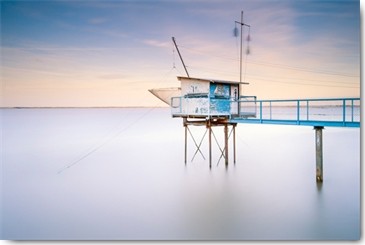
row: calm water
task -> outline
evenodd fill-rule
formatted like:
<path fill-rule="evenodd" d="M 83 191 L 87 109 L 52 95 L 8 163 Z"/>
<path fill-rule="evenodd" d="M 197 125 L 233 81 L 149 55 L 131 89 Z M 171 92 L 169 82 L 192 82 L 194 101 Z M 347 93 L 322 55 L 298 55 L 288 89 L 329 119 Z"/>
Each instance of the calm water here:
<path fill-rule="evenodd" d="M 208 163 L 198 152 L 193 162 L 190 162 L 195 150 L 193 141 L 189 137 L 188 164 L 184 166 L 184 131 L 181 119 L 172 119 L 168 108 L 143 109 L 6 109 L 1 111 L 2 135 L 2 201 L 1 205 L 2 239 L 115 240 L 145 239 L 172 240 L 270 240 L 274 239 L 307 240 L 356 240 L 360 238 L 360 129 L 340 128 L 328 128 L 324 129 L 324 185 L 317 185 L 315 181 L 315 157 L 314 130 L 310 127 L 288 126 L 246 125 L 242 124 L 237 127 L 237 163 L 225 169 L 223 161 L 217 164 L 220 154 L 218 146 L 214 145 L 213 166 L 209 171 Z M 193 126 L 192 130 L 198 143 L 205 129 Z M 208 158 L 207 139 L 202 144 L 203 157 Z M 223 143 L 222 128 L 214 128 L 217 137 Z"/>

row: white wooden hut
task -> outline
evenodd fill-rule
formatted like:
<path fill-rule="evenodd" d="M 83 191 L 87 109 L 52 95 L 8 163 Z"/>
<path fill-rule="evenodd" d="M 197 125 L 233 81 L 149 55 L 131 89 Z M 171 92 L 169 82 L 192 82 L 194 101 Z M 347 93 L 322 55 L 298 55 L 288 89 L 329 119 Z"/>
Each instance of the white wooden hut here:
<path fill-rule="evenodd" d="M 178 77 L 178 79 L 181 83 L 181 96 L 171 98 L 172 116 L 175 117 L 193 117 L 197 118 L 216 117 L 230 117 L 239 115 L 239 106 L 238 102 L 240 98 L 240 85 L 249 83 L 232 81 L 228 81 L 212 79 L 206 79 L 186 77 Z"/>

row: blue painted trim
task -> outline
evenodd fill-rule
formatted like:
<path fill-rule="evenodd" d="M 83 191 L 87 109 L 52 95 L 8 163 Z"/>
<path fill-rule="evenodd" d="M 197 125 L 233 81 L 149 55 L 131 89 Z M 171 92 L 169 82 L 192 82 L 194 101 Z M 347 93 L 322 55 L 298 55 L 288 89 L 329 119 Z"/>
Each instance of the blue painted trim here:
<path fill-rule="evenodd" d="M 235 123 L 257 124 L 262 124 L 283 125 L 290 125 L 309 126 L 313 126 L 332 127 L 360 127 L 360 122 L 356 122 L 330 121 L 320 121 L 294 120 L 281 120 L 259 119 L 236 119 L 238 118 L 230 120 L 230 122 Z"/>
<path fill-rule="evenodd" d="M 327 98 L 309 99 L 290 99 L 284 100 L 286 99 L 278 100 L 257 100 L 257 102 L 289 102 L 306 101 L 338 101 L 349 100 L 347 101 L 354 100 L 360 100 L 360 98 L 355 98 L 349 97 L 351 98 Z"/>

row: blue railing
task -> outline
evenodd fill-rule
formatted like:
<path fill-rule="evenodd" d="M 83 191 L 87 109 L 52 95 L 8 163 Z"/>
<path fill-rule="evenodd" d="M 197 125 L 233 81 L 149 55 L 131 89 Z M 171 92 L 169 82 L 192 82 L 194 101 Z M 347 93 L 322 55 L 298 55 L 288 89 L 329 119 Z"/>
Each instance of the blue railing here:
<path fill-rule="evenodd" d="M 238 100 L 240 113 L 237 117 L 233 116 L 231 120 L 236 122 L 245 123 L 277 124 L 296 125 L 325 126 L 356 127 L 360 127 L 360 98 L 336 98 L 332 99 L 310 99 L 288 100 L 252 100 L 242 99 Z"/>

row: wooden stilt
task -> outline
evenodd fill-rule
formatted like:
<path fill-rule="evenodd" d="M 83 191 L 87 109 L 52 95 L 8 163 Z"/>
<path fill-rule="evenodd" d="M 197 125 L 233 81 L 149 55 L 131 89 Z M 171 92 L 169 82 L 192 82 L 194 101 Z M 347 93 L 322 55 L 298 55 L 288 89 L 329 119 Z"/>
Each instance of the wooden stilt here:
<path fill-rule="evenodd" d="M 224 130 L 225 146 L 225 164 L 227 168 L 228 166 L 228 125 L 226 124 L 224 124 Z"/>
<path fill-rule="evenodd" d="M 236 135 L 235 130 L 236 126 L 237 125 L 233 124 L 233 146 L 234 160 L 234 165 L 236 162 Z"/>
<path fill-rule="evenodd" d="M 187 129 L 188 131 L 187 127 L 186 118 L 184 118 L 184 122 L 185 134 L 185 145 L 184 154 L 185 152 L 184 157 L 185 166 L 187 163 Z"/>
<path fill-rule="evenodd" d="M 319 182 L 323 182 L 323 148 L 322 135 L 322 131 L 324 127 L 320 126 L 316 126 L 314 127 L 315 131 L 315 136 L 316 154 L 316 181 Z"/>
<path fill-rule="evenodd" d="M 214 119 L 198 120 L 189 120 L 186 118 L 184 118 L 185 136 L 184 155 L 184 159 L 185 165 L 187 164 L 188 144 L 188 134 L 190 134 L 193 143 L 196 147 L 196 149 L 191 160 L 192 162 L 199 151 L 205 161 L 206 159 L 201 149 L 202 144 L 207 133 L 208 133 L 208 138 L 209 160 L 209 167 L 212 168 L 213 154 L 212 137 L 214 137 L 221 154 L 218 161 L 217 166 L 221 160 L 224 156 L 225 162 L 225 166 L 228 167 L 229 161 L 229 150 L 228 152 L 229 144 L 229 139 L 233 133 L 233 151 L 234 163 L 236 163 L 236 138 L 235 140 L 236 135 L 235 128 L 237 124 L 235 123 L 230 123 L 225 120 Z M 206 130 L 199 143 L 195 140 L 193 135 L 189 127 L 190 125 L 197 126 L 205 126 Z M 223 127 L 224 133 L 224 146 L 223 149 L 220 145 L 220 143 L 214 134 L 213 127 Z M 229 127 L 232 126 L 232 128 Z"/>
<path fill-rule="evenodd" d="M 211 140 L 212 132 L 211 123 L 212 122 L 208 121 L 209 138 L 209 167 L 211 170 L 212 164 L 212 147 Z"/>

